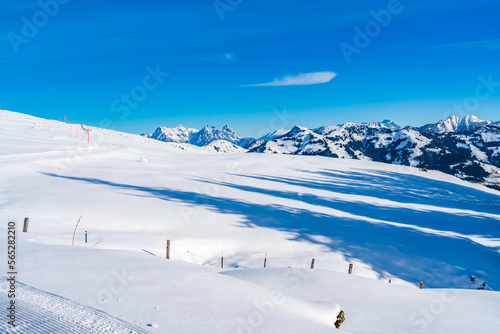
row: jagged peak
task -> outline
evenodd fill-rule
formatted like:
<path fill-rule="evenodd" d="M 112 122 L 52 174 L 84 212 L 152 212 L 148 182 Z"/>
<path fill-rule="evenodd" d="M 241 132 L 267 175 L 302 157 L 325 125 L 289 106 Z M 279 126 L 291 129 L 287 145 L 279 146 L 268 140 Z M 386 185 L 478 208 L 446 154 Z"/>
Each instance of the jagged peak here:
<path fill-rule="evenodd" d="M 398 130 L 402 128 L 397 124 L 391 120 L 387 119 L 386 119 L 381 122 L 371 122 L 361 123 L 361 125 L 365 125 L 372 128 L 381 128 L 385 129 Z"/>
<path fill-rule="evenodd" d="M 418 128 L 419 131 L 424 132 L 433 132 L 438 133 L 457 132 L 472 131 L 478 128 L 482 127 L 491 123 L 491 121 L 482 120 L 478 117 L 473 115 L 460 116 L 452 115 L 447 118 L 436 123 L 432 124 L 428 124 Z"/>

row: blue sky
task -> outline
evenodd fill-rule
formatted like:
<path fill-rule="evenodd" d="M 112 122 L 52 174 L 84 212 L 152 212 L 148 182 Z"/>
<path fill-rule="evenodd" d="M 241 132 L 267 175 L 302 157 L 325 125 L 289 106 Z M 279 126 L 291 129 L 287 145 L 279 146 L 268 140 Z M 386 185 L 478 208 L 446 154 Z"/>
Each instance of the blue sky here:
<path fill-rule="evenodd" d="M 484 119 L 500 120 L 500 25 L 498 21 L 500 6 L 496 1 L 481 0 L 461 2 L 444 0 L 338 1 L 247 0 L 135 1 L 125 0 L 118 2 L 67 0 L 20 1 L 4 1 L 0 6 L 2 13 L 0 48 L 0 108 L 53 119 L 67 117 L 70 121 L 137 133 L 151 132 L 159 125 L 172 127 L 180 124 L 197 128 L 209 123 L 218 127 L 228 124 L 243 136 L 256 136 L 266 131 L 300 125 L 313 128 L 323 125 L 391 119 L 402 125 L 421 125 L 454 115 L 474 114 Z"/>

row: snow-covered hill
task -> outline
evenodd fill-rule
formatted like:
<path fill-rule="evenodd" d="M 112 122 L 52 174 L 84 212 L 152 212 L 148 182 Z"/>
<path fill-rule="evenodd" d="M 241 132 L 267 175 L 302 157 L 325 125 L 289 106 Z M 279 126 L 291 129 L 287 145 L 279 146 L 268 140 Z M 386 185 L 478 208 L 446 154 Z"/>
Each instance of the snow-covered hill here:
<path fill-rule="evenodd" d="M 225 140 L 215 140 L 204 146 L 202 148 L 209 152 L 222 153 L 244 153 L 248 151 L 242 147 L 232 143 Z"/>
<path fill-rule="evenodd" d="M 500 227 L 500 196 L 498 192 L 436 171 L 423 172 L 415 168 L 368 161 L 311 156 L 242 153 L 212 154 L 203 148 L 181 143 L 166 143 L 135 135 L 90 127 L 90 145 L 85 126 L 57 122 L 0 110 L 0 193 L 1 241 L 5 245 L 7 220 L 17 220 L 19 229 L 25 216 L 30 218 L 29 233 L 19 232 L 19 281 L 39 291 L 51 305 L 51 314 L 35 299 L 22 300 L 33 312 L 29 321 L 37 322 L 45 312 L 47 318 L 72 323 L 76 316 L 58 317 L 76 305 L 92 307 L 82 312 L 114 324 L 120 321 L 156 333 L 258 333 L 331 333 L 337 309 L 345 310 L 346 320 L 340 329 L 355 333 L 496 333 L 500 324 Z M 291 135 L 304 141 L 325 138 L 337 134 L 348 139 L 366 135 L 356 133 L 350 124 L 323 130 L 323 134 L 297 127 Z M 171 240 L 170 260 L 164 260 L 166 240 Z M 414 132 L 401 132 L 398 146 L 409 138 Z M 84 213 L 75 235 L 75 246 L 71 246 L 76 221 Z M 0 291 L 3 299 L 7 288 L 3 279 Z M 352 262 L 354 275 L 345 273 Z M 424 290 L 417 289 L 419 281 L 424 281 Z M 220 268 L 222 251 L 224 256 L 224 268 Z M 267 268 L 262 268 L 267 252 Z M 309 269 L 314 257 L 315 269 Z"/>

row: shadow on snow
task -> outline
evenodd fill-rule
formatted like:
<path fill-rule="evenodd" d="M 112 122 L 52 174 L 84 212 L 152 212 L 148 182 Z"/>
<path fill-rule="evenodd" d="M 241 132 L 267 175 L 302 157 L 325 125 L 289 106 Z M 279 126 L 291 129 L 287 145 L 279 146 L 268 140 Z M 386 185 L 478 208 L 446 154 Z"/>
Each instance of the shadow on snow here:
<path fill-rule="evenodd" d="M 198 181 L 284 199 L 295 200 L 316 206 L 330 208 L 359 216 L 359 219 L 337 217 L 295 207 L 272 204 L 257 204 L 234 198 L 222 198 L 199 193 L 161 187 L 147 187 L 113 182 L 92 178 L 73 177 L 44 173 L 49 176 L 103 185 L 133 191 L 135 196 L 155 197 L 163 200 L 203 206 L 218 213 L 244 216 L 246 227 L 258 226 L 293 233 L 292 240 L 308 242 L 325 246 L 335 252 L 340 252 L 349 260 L 358 260 L 368 265 L 383 278 L 397 277 L 410 282 L 424 281 L 427 287 L 468 287 L 467 279 L 472 275 L 485 280 L 489 288 L 500 290 L 500 254 L 496 248 L 483 246 L 466 238 L 444 235 L 439 232 L 449 231 L 467 235 L 475 235 L 500 240 L 500 220 L 488 217 L 478 217 L 481 212 L 500 213 L 500 197 L 463 186 L 399 173 L 386 173 L 368 174 L 360 172 L 342 172 L 324 171 L 313 173 L 313 177 L 301 180 L 269 176 L 231 175 L 268 181 L 265 188 L 222 182 L 206 179 L 197 179 Z M 312 192 L 317 189 L 343 194 L 355 194 L 391 200 L 400 203 L 414 203 L 477 211 L 478 215 L 461 215 L 444 212 L 415 210 L 404 208 L 394 208 L 366 203 L 327 198 L 309 194 L 300 195 L 295 192 L 270 189 L 275 182 L 309 188 Z M 405 224 L 404 226 L 395 226 L 381 222 L 366 221 L 374 219 Z M 329 242 L 321 242 L 315 236 L 329 237 Z M 431 228 L 431 232 L 415 230 L 422 227 Z"/>

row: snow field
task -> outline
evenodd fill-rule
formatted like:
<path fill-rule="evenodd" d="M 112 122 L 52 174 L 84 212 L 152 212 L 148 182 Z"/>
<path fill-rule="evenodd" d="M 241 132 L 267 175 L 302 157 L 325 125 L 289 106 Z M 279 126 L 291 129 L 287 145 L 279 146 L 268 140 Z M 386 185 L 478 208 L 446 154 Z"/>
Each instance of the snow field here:
<path fill-rule="evenodd" d="M 5 222 L 30 217 L 30 230 L 19 237 L 20 283 L 92 308 L 145 330 L 158 333 L 219 333 L 331 333 L 338 308 L 346 311 L 346 321 L 340 329 L 354 333 L 496 333 L 500 319 L 496 311 L 500 305 L 500 196 L 493 190 L 467 183 L 439 172 L 421 173 L 418 169 L 369 162 L 316 157 L 261 154 L 213 154 L 187 144 L 163 143 L 143 137 L 91 127 L 89 146 L 81 126 L 40 119 L 26 115 L 2 111 L 0 117 L 0 216 Z M 83 212 L 74 247 L 70 246 L 75 223 Z M 171 239 L 171 261 L 164 260 L 166 239 Z M 354 264 L 355 275 L 346 275 L 349 262 Z M 219 269 L 222 250 L 224 254 L 225 269 Z M 4 240 L 6 224 L 2 224 L 0 240 Z M 308 269 L 312 258 L 316 260 L 315 270 Z M 268 253 L 267 268 L 263 268 L 264 253 Z M 487 291 L 473 290 L 484 283 Z M 85 229 L 88 233 L 88 244 L 83 243 Z M 423 280 L 425 289 L 415 288 Z"/>

